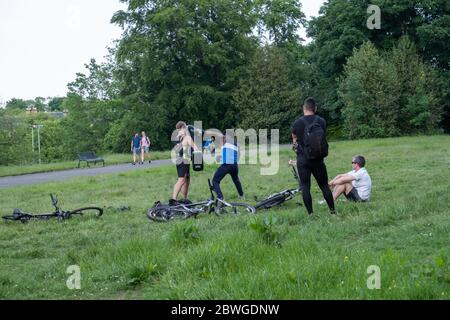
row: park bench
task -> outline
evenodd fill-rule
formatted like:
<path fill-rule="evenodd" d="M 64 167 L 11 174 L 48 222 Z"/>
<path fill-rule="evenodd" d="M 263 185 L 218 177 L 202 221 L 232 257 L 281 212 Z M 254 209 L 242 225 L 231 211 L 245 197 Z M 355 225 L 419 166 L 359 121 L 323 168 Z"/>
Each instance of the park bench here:
<path fill-rule="evenodd" d="M 88 167 L 89 167 L 89 163 L 93 162 L 94 164 L 94 165 L 98 162 L 102 162 L 104 167 L 105 165 L 105 163 L 103 158 L 99 157 L 94 153 L 96 152 L 83 152 L 81 153 L 77 153 L 78 159 L 79 160 L 78 164 L 78 168 L 80 168 L 80 164 L 83 160 L 84 161 L 86 162 Z"/>

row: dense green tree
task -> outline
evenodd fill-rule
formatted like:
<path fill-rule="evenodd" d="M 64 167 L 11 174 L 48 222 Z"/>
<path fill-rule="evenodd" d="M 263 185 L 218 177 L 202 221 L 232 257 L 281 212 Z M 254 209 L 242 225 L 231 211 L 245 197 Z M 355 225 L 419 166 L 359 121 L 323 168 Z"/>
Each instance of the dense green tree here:
<path fill-rule="evenodd" d="M 427 69 L 416 52 L 415 46 L 406 38 L 402 38 L 394 49 L 384 53 L 379 53 L 372 43 L 367 42 L 359 49 L 355 49 L 354 53 L 344 68 L 344 72 L 339 89 L 340 96 L 344 103 L 343 114 L 346 132 L 350 138 L 375 137 L 383 137 L 416 133 L 430 133 L 437 129 L 442 115 L 442 107 L 439 103 L 434 91 L 427 85 L 436 81 L 436 76 L 431 69 Z"/>
<path fill-rule="evenodd" d="M 448 70 L 450 61 L 449 57 L 450 29 L 450 6 L 448 0 L 423 0 L 419 1 L 401 0 L 329 0 L 321 7 L 320 16 L 311 20 L 308 27 L 308 35 L 314 39 L 311 45 L 311 61 L 320 76 L 315 89 L 318 93 L 319 101 L 325 108 L 330 120 L 339 123 L 343 105 L 338 96 L 335 83 L 342 72 L 347 59 L 352 55 L 353 49 L 359 47 L 364 41 L 370 41 L 379 49 L 390 50 L 395 47 L 401 37 L 407 35 L 416 46 L 419 54 L 425 61 L 440 70 Z M 381 29 L 368 30 L 366 23 L 368 16 L 367 9 L 371 4 L 378 5 L 381 9 Z M 446 105 L 446 110 L 450 109 L 450 103 L 441 99 Z"/>
<path fill-rule="evenodd" d="M 397 73 L 393 71 L 394 66 L 383 58 L 374 46 L 370 42 L 366 42 L 360 49 L 355 49 L 353 56 L 349 59 L 347 64 L 344 68 L 344 74 L 339 89 L 339 93 L 344 103 L 343 114 L 345 131 L 349 138 L 354 139 L 373 137 L 382 137 L 398 135 L 400 133 L 399 129 L 396 125 L 398 122 L 398 93 L 400 88 Z"/>
<path fill-rule="evenodd" d="M 289 66 L 284 56 L 281 51 L 275 47 L 265 47 L 258 50 L 255 54 L 246 76 L 241 79 L 238 89 L 233 93 L 234 103 L 240 112 L 239 116 L 240 120 L 239 125 L 245 129 L 251 128 L 258 129 L 280 129 L 280 139 L 284 142 L 289 141 L 290 137 L 289 133 L 292 123 L 299 114 L 301 104 L 300 100 L 301 94 L 299 88 L 293 85 L 289 80 Z"/>
<path fill-rule="evenodd" d="M 10 99 L 12 100 L 7 101 L 5 108 L 11 110 L 20 110 L 25 111 L 26 109 L 34 104 L 34 101 L 32 100 L 26 100 L 14 98 Z"/>
<path fill-rule="evenodd" d="M 57 111 L 63 111 L 63 110 L 62 106 L 65 98 L 63 97 L 49 97 L 48 100 L 49 100 L 48 105 L 48 111 L 54 112 Z"/>
<path fill-rule="evenodd" d="M 27 139 L 30 137 L 27 123 L 25 122 L 23 118 L 9 115 L 5 110 L 0 110 L 0 165 L 26 164 L 31 162 L 31 139 Z"/>

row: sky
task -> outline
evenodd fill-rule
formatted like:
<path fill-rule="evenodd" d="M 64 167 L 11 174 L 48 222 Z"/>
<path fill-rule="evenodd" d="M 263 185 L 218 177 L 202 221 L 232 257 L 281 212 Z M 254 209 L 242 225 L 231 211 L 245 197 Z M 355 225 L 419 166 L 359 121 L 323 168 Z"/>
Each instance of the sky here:
<path fill-rule="evenodd" d="M 106 47 L 111 45 L 114 40 L 120 38 L 122 31 L 119 27 L 110 23 L 111 18 L 116 11 L 126 9 L 126 5 L 114 0 L 0 0 L 0 107 L 12 98 L 31 99 L 38 97 L 44 97 L 65 96 L 67 92 L 67 83 L 74 81 L 76 72 L 85 72 L 84 66 L 92 57 L 100 62 L 107 53 Z M 317 0 L 302 0 L 303 11 L 307 17 L 317 16 L 321 5 L 325 1 Z M 306 35 L 303 29 L 299 35 L 306 40 Z"/>

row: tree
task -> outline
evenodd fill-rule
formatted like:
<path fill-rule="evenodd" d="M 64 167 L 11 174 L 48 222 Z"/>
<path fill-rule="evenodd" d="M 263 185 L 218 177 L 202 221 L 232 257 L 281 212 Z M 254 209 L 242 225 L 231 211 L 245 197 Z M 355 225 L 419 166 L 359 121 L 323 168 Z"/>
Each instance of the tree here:
<path fill-rule="evenodd" d="M 59 111 L 63 111 L 63 107 L 62 106 L 65 98 L 63 97 L 52 97 L 54 98 L 49 97 L 48 100 L 49 100 L 48 105 L 48 110 L 52 112 Z"/>
<path fill-rule="evenodd" d="M 344 123 L 344 127 L 349 138 L 356 139 L 372 137 L 381 137 L 394 136 L 400 133 L 399 129 L 396 125 L 398 122 L 398 115 L 397 108 L 399 83 L 396 72 L 392 72 L 394 66 L 382 57 L 372 43 L 367 42 L 359 49 L 355 49 L 353 55 L 348 61 L 344 68 L 344 72 L 339 89 L 339 94 L 344 103 L 343 113 Z"/>
<path fill-rule="evenodd" d="M 113 80 L 114 65 L 113 61 L 114 49 L 109 49 L 110 52 L 106 62 L 98 64 L 94 58 L 90 60 L 89 64 L 85 64 L 85 67 L 88 71 L 88 75 L 81 73 L 77 73 L 75 80 L 67 85 L 69 93 L 76 94 L 86 99 L 95 100 L 105 100 L 114 98 L 117 94 L 117 90 L 114 79 Z"/>
<path fill-rule="evenodd" d="M 255 4 L 259 11 L 259 19 L 258 27 L 260 36 L 264 36 L 264 33 L 268 33 L 270 40 L 277 46 L 283 46 L 287 44 L 297 43 L 300 39 L 298 35 L 299 28 L 305 25 L 306 21 L 305 16 L 301 9 L 303 5 L 297 0 L 261 0 Z"/>
<path fill-rule="evenodd" d="M 437 102 L 437 97 L 427 85 L 428 82 L 433 82 L 435 75 L 431 68 L 427 69 L 418 54 L 415 45 L 410 41 L 409 37 L 402 37 L 392 51 L 385 57 L 394 65 L 398 78 L 399 91 L 398 92 L 398 116 L 400 120 L 397 124 L 401 133 L 408 134 L 419 132 L 430 132 L 436 128 L 440 121 L 442 113 L 442 108 Z"/>
<path fill-rule="evenodd" d="M 267 46 L 256 51 L 246 77 L 242 78 L 239 86 L 233 95 L 233 101 L 240 113 L 240 126 L 246 129 L 250 128 L 259 129 L 280 129 L 280 137 L 283 142 L 289 141 L 291 135 L 289 135 L 292 123 L 299 113 L 300 105 L 300 94 L 299 89 L 290 82 L 288 77 L 289 71 L 289 67 L 285 58 L 280 50 L 274 47 Z"/>
<path fill-rule="evenodd" d="M 181 119 L 190 122 L 197 120 L 203 121 L 204 127 L 218 127 L 222 129 L 234 127 L 238 122 L 239 110 L 232 109 L 232 92 L 236 88 L 258 45 L 259 40 L 253 33 L 257 26 L 264 28 L 275 41 L 283 45 L 296 38 L 295 31 L 303 16 L 297 1 L 287 0 L 270 1 L 252 0 L 245 1 L 231 0 L 186 0 L 182 1 L 170 0 L 152 0 L 150 1 L 123 1 L 128 3 L 128 11 L 118 11 L 111 20 L 125 29 L 124 34 L 118 46 L 116 75 L 120 84 L 120 96 L 124 98 L 130 96 L 132 101 L 138 101 L 131 111 L 138 110 L 141 121 L 159 129 L 154 140 L 158 146 L 170 146 L 170 136 L 176 122 Z M 123 124 L 116 123 L 115 128 L 124 128 Z"/>
<path fill-rule="evenodd" d="M 34 101 L 30 100 L 26 100 L 14 98 L 13 98 L 7 102 L 5 108 L 11 110 L 20 110 L 25 111 L 26 109 L 34 104 Z"/>
<path fill-rule="evenodd" d="M 345 128 L 350 138 L 375 137 L 382 137 L 420 133 L 432 133 L 438 127 L 442 113 L 442 107 L 437 102 L 435 91 L 427 83 L 436 83 L 437 79 L 432 69 L 428 70 L 417 53 L 414 44 L 406 37 L 401 39 L 394 49 L 381 54 L 369 41 L 359 49 L 355 50 L 345 66 L 339 89 L 339 93 L 344 105 L 343 112 L 345 123 Z"/>
<path fill-rule="evenodd" d="M 403 36 L 408 36 L 418 49 L 419 56 L 435 68 L 441 71 L 448 70 L 449 66 L 450 20 L 450 8 L 447 0 L 422 0 L 418 1 L 402 0 L 374 0 L 370 1 L 352 0 L 329 0 L 321 7 L 320 16 L 311 20 L 308 27 L 308 35 L 313 38 L 311 60 L 320 77 L 316 89 L 320 94 L 319 102 L 324 106 L 334 122 L 339 123 L 342 105 L 334 85 L 341 74 L 347 59 L 352 55 L 353 49 L 359 47 L 364 41 L 371 41 L 377 49 L 392 50 Z M 366 25 L 368 16 L 367 9 L 371 4 L 381 6 L 381 29 L 369 30 Z M 445 105 L 446 110 L 450 110 L 450 100 L 440 99 Z"/>

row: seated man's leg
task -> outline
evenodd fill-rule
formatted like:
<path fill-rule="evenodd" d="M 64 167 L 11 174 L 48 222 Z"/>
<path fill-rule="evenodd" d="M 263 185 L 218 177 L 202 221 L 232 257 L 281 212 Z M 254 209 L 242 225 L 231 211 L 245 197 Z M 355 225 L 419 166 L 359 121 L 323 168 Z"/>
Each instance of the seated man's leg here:
<path fill-rule="evenodd" d="M 353 185 L 350 183 L 345 183 L 347 184 L 336 185 L 333 192 L 333 199 L 336 200 L 337 200 L 338 197 L 344 193 L 346 195 L 348 195 L 351 191 L 353 189 Z"/>

